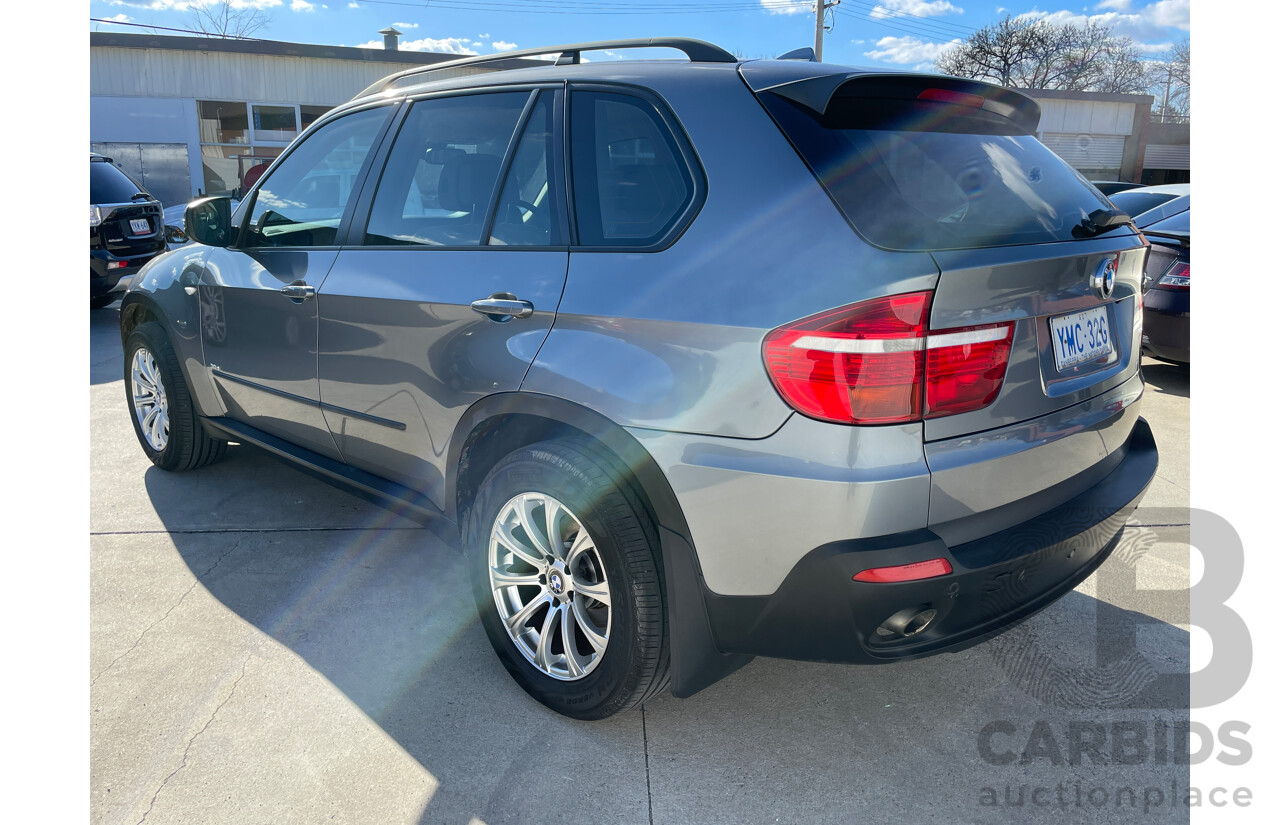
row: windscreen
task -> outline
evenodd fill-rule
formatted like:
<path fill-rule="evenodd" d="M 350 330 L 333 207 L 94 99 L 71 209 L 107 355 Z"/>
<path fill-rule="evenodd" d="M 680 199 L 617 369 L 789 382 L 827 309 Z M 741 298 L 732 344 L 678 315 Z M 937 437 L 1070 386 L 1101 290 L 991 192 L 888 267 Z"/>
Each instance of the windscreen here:
<path fill-rule="evenodd" d="M 123 171 L 106 161 L 90 161 L 90 204 L 105 204 L 128 203 L 135 194 L 146 191 L 126 175 Z"/>
<path fill-rule="evenodd" d="M 1086 215 L 1109 206 L 1085 179 L 1031 135 L 1006 118 L 975 107 L 924 100 L 853 97 L 833 99 L 822 116 L 787 98 L 764 92 L 762 101 L 857 231 L 872 244 L 895 250 L 939 250 L 1067 241 Z"/>
<path fill-rule="evenodd" d="M 1110 199 L 1115 206 L 1135 218 L 1146 212 L 1174 199 L 1177 195 L 1170 193 L 1152 193 L 1133 190 L 1111 194 Z"/>

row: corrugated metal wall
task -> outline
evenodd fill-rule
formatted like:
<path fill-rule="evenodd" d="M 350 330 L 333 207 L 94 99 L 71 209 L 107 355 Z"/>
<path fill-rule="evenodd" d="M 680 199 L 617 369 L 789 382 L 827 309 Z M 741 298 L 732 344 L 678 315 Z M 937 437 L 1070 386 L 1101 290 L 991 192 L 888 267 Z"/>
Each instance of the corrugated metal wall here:
<path fill-rule="evenodd" d="M 344 102 L 375 81 L 409 67 L 402 63 L 367 62 L 352 60 L 213 52 L 107 47 L 90 48 L 90 96 L 129 96 L 293 103 L 333 106 Z M 435 73 L 432 79 L 480 73 L 480 69 L 453 69 Z"/>
<path fill-rule="evenodd" d="M 1046 132 L 1041 135 L 1042 142 L 1075 169 L 1120 169 L 1122 164 L 1125 139 L 1125 135 L 1082 134 L 1074 133 L 1054 133 Z"/>
<path fill-rule="evenodd" d="M 1147 144 L 1144 160 L 1144 169 L 1190 170 L 1190 145 L 1156 144 Z"/>

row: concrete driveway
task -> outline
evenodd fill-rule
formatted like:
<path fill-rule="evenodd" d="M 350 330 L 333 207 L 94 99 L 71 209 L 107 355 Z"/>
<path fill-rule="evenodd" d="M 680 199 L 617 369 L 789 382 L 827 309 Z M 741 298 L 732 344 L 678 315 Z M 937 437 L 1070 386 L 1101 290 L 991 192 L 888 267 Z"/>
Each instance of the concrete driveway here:
<path fill-rule="evenodd" d="M 559 717 L 527 697 L 500 667 L 475 619 L 458 553 L 425 529 L 277 463 L 250 447 L 232 447 L 226 461 L 192 474 L 169 475 L 151 466 L 135 441 L 125 405 L 117 308 L 91 313 L 91 820 L 96 823 L 535 823 L 550 822 L 697 823 L 1183 821 L 1188 811 L 1168 802 L 1185 791 L 1189 773 L 1157 746 L 1188 717 L 1188 370 L 1149 362 L 1145 412 L 1162 451 L 1161 471 L 1120 552 L 1078 590 L 1008 634 L 964 652 L 879 668 L 758 660 L 690 700 L 657 697 L 644 708 L 604 722 L 581 723 Z"/>

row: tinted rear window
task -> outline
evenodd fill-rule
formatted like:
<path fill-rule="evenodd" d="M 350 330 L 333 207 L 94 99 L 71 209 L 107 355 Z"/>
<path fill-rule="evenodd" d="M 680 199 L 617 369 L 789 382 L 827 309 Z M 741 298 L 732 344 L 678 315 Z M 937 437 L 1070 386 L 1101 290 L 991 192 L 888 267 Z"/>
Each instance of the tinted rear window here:
<path fill-rule="evenodd" d="M 103 204 L 128 203 L 135 194 L 145 191 L 141 186 L 130 179 L 123 171 L 106 161 L 90 161 L 90 204 Z"/>
<path fill-rule="evenodd" d="M 835 99 L 822 116 L 788 99 L 765 92 L 761 100 L 861 236 L 879 246 L 900 251 L 987 247 L 1072 240 L 1072 230 L 1092 211 L 1108 207 L 1091 184 L 1037 140 L 1006 119 L 982 110 L 927 101 L 855 98 Z"/>
<path fill-rule="evenodd" d="M 1113 194 L 1109 198 L 1116 207 L 1123 210 L 1132 217 L 1136 217 L 1173 199 L 1178 196 L 1170 193 L 1151 193 L 1132 190 Z"/>

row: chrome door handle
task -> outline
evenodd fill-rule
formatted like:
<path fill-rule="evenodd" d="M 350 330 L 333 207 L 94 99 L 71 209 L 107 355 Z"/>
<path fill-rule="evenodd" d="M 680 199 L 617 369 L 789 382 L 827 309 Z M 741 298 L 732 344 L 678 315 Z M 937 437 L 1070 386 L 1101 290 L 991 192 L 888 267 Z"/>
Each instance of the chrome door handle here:
<path fill-rule="evenodd" d="M 511 293 L 495 293 L 488 298 L 474 301 L 470 306 L 475 311 L 489 316 L 495 320 L 502 321 L 517 318 L 521 319 L 530 317 L 534 311 L 534 305 L 530 302 L 521 300 Z"/>
<path fill-rule="evenodd" d="M 316 293 L 315 287 L 309 285 L 302 281 L 297 281 L 279 289 L 280 293 L 294 301 L 299 302 L 313 297 Z"/>

